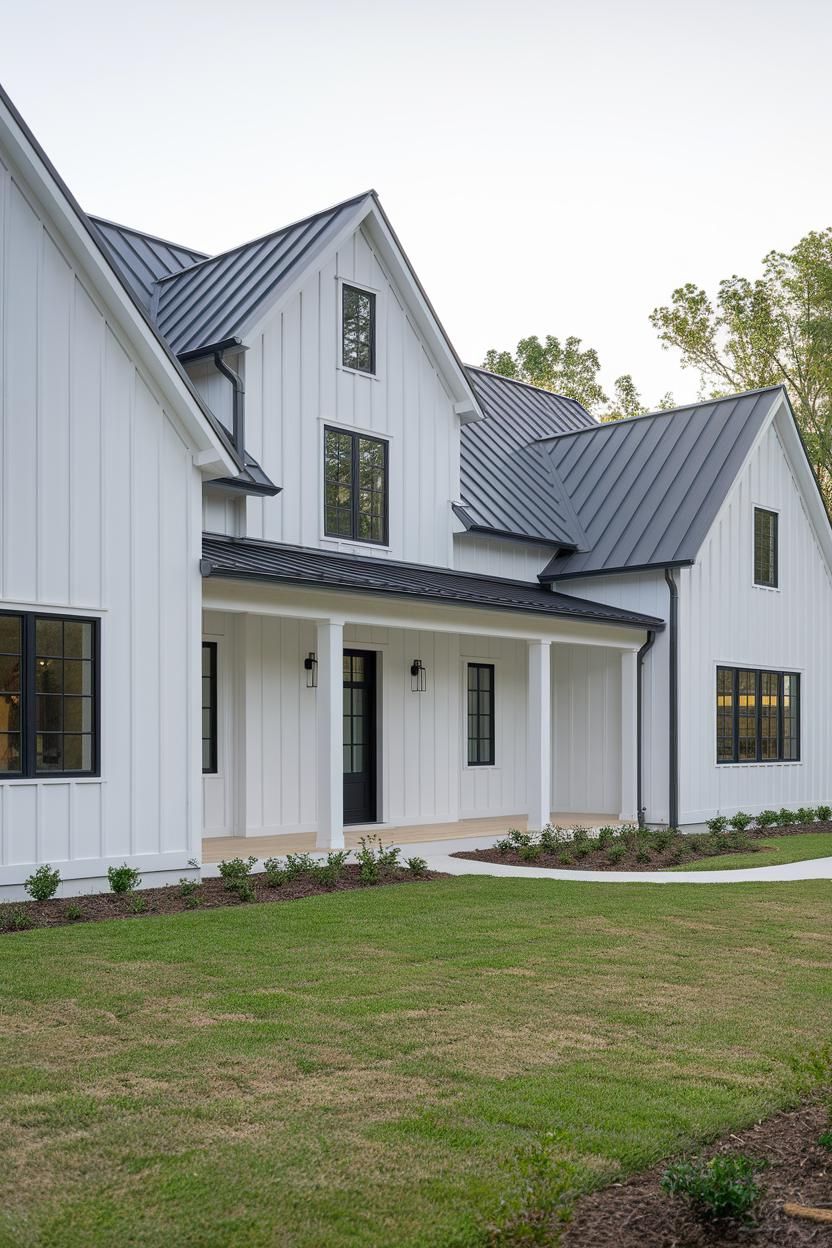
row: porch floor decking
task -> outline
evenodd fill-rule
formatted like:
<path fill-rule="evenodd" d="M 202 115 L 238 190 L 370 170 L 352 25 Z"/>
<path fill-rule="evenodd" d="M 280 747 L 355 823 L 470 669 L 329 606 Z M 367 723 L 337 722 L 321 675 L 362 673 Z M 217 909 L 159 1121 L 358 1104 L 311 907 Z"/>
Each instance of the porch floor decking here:
<path fill-rule="evenodd" d="M 345 827 L 345 844 L 348 849 L 356 848 L 362 835 L 379 835 L 384 842 L 403 846 L 435 841 L 468 838 L 498 837 L 510 828 L 527 829 L 527 818 L 524 814 L 512 816 L 482 817 L 435 824 L 396 825 L 378 824 Z M 258 837 L 204 837 L 202 843 L 203 863 L 215 863 L 235 856 L 264 858 L 289 853 L 315 851 L 315 832 Z M 554 826 L 620 826 L 617 815 L 593 813 L 575 813 L 551 812 L 550 823 Z"/>

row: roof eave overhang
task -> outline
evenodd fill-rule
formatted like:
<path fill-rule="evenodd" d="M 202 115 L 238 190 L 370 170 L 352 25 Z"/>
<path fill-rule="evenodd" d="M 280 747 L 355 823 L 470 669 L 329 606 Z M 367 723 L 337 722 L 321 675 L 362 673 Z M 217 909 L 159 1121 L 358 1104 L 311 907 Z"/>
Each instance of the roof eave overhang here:
<path fill-rule="evenodd" d="M 543 584 L 553 584 L 565 580 L 595 577 L 601 577 L 631 573 L 660 572 L 665 568 L 692 566 L 695 561 L 692 557 L 683 559 L 664 560 L 636 565 L 626 566 L 593 568 L 570 572 L 549 573 L 545 570 L 538 575 L 538 580 Z"/>
<path fill-rule="evenodd" d="M 457 531 L 457 536 L 464 536 L 470 534 L 506 541 L 538 545 L 550 550 L 555 549 L 559 551 L 572 552 L 578 549 L 575 544 L 564 543 L 555 537 L 497 528 L 476 522 L 463 504 L 451 503 L 452 510 L 464 527 L 464 532 Z"/>
<path fill-rule="evenodd" d="M 234 450 L 187 377 L 182 366 L 159 335 L 111 262 L 102 240 L 5 91 L 0 86 L 0 140 L 20 178 L 71 255 L 80 272 L 88 280 L 131 347 L 131 355 L 147 369 L 165 405 L 178 420 L 196 456 L 199 469 L 204 477 L 233 475 L 242 466 Z"/>

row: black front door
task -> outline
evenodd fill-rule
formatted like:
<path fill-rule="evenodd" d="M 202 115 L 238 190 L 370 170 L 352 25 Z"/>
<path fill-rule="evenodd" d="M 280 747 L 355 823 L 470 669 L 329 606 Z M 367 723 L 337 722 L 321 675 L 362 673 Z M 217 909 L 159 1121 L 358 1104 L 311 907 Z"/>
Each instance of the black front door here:
<path fill-rule="evenodd" d="M 345 649 L 343 659 L 343 745 L 344 767 L 344 824 L 372 822 L 376 821 L 376 653 Z"/>

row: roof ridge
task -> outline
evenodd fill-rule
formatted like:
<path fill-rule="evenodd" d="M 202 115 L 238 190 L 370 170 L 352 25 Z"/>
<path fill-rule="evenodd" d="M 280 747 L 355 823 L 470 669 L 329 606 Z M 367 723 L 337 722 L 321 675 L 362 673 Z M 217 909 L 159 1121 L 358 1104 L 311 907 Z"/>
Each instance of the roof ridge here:
<path fill-rule="evenodd" d="M 544 394 L 561 399 L 566 402 L 575 404 L 598 424 L 600 424 L 577 399 L 555 392 L 520 379 L 497 373 L 485 368 L 466 364 L 464 367 L 468 370 L 478 372 L 532 390 L 538 393 Z"/>
<path fill-rule="evenodd" d="M 370 196 L 376 198 L 376 191 L 371 189 L 279 227 L 227 249 L 207 256 L 203 259 L 183 268 L 177 272 L 155 280 L 155 284 L 160 286 L 164 283 L 181 277 L 208 263 L 232 256 L 248 248 L 309 223 L 315 219 L 341 210 Z"/>
<path fill-rule="evenodd" d="M 785 390 L 784 383 L 777 383 L 769 386 L 761 387 L 704 400 L 694 403 L 683 404 L 667 409 L 658 409 L 651 412 L 641 413 L 637 416 L 597 422 L 595 426 L 549 435 L 535 440 L 535 442 L 547 442 L 566 437 L 571 437 L 589 432 L 596 432 L 631 425 L 644 420 L 673 415 L 683 411 L 705 407 L 712 404 L 717 404 L 778 390 Z"/>
<path fill-rule="evenodd" d="M 201 256 L 205 259 L 211 258 L 209 254 L 197 249 L 148 232 L 113 220 L 87 213 L 88 219 L 97 225 L 110 226 L 117 229 L 172 248 Z"/>

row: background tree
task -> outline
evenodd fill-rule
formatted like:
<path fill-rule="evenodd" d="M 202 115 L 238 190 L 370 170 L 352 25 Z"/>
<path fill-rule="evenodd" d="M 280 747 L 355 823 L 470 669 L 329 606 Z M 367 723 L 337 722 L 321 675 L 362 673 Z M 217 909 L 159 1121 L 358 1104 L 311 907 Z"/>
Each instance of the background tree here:
<path fill-rule="evenodd" d="M 753 281 L 736 275 L 720 282 L 715 301 L 692 282 L 673 291 L 670 304 L 654 309 L 650 319 L 664 346 L 680 350 L 682 366 L 694 368 L 701 374 L 702 393 L 714 396 L 781 383 L 787 385 L 797 419 L 828 508 L 832 503 L 832 229 L 806 234 L 789 253 L 773 251 L 763 259 L 763 275 Z"/>
<path fill-rule="evenodd" d="M 600 363 L 597 352 L 591 348 L 582 349 L 582 339 L 571 336 L 562 341 L 548 334 L 543 342 L 536 336 L 524 338 L 518 343 L 515 353 L 491 349 L 486 354 L 483 367 L 498 374 L 526 382 L 575 400 L 600 420 L 611 421 L 642 414 L 645 407 L 631 376 L 627 373 L 615 380 L 612 401 L 605 393 L 599 381 Z M 665 395 L 660 406 L 671 406 L 671 396 Z"/>

